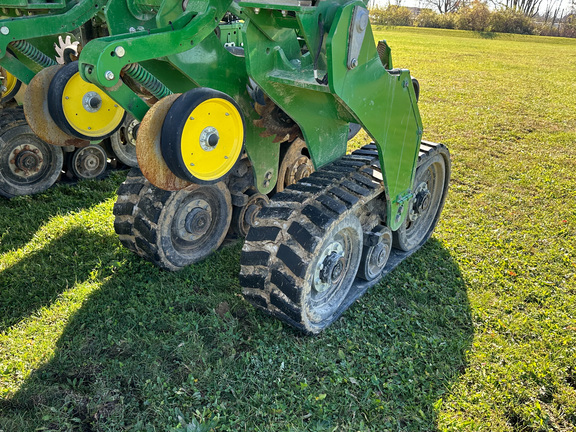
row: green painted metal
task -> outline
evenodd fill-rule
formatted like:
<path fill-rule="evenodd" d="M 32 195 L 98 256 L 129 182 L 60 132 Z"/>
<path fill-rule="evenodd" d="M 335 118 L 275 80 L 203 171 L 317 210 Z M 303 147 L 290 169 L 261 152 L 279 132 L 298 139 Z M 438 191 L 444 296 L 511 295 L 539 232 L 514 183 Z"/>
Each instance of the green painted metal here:
<path fill-rule="evenodd" d="M 360 22 L 352 20 L 355 8 L 365 9 L 363 2 L 335 3 L 318 3 L 317 7 L 261 2 L 241 2 L 247 17 L 244 39 L 247 61 L 248 73 L 274 101 L 300 125 L 316 168 L 344 156 L 346 149 L 346 132 L 348 122 L 354 121 L 360 123 L 373 139 L 378 148 L 389 205 L 387 209 L 388 224 L 392 230 L 398 229 L 409 211 L 402 198 L 410 194 L 416 166 L 417 154 L 422 134 L 422 125 L 409 72 L 405 70 L 386 71 L 378 55 L 369 23 L 365 22 L 362 30 L 356 59 L 348 59 L 354 31 Z M 304 40 L 308 50 L 301 50 L 300 40 Z"/>
<path fill-rule="evenodd" d="M 138 96 L 119 80 L 122 72 L 129 64 L 140 63 L 171 92 L 182 92 L 198 86 L 208 87 L 225 92 L 238 101 L 247 119 L 246 150 L 254 166 L 258 189 L 266 194 L 275 185 L 278 162 L 278 146 L 260 136 L 260 131 L 251 124 L 257 117 L 245 88 L 249 77 L 284 111 L 300 125 L 314 165 L 318 168 L 342 157 L 346 151 L 348 126 L 350 122 L 360 123 L 373 139 L 378 147 L 388 201 L 388 225 L 394 230 L 400 226 L 407 214 L 406 197 L 411 197 L 418 150 L 422 134 L 422 126 L 409 70 L 391 69 L 392 60 L 388 46 L 382 60 L 378 54 L 364 4 L 360 1 L 344 2 L 318 2 L 314 7 L 295 0 L 253 1 L 234 4 L 228 0 L 190 1 L 183 12 L 181 1 L 165 0 L 158 4 L 150 0 L 130 6 L 155 12 L 156 28 L 97 39 L 87 44 L 80 57 L 80 71 L 84 78 L 96 84 L 123 106 L 141 119 L 148 108 L 137 102 Z M 234 23 L 220 29 L 218 37 L 214 32 L 227 9 L 244 18 L 244 24 Z M 224 48 L 226 44 L 244 47 L 244 57 L 233 56 Z"/>

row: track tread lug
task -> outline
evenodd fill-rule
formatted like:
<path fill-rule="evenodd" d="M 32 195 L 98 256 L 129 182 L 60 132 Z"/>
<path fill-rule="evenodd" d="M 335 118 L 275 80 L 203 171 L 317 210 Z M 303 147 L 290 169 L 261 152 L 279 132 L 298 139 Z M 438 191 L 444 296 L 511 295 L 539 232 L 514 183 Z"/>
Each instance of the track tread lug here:
<path fill-rule="evenodd" d="M 305 227 L 298 222 L 294 220 L 288 230 L 288 234 L 290 234 L 294 240 L 308 252 L 312 252 L 318 243 L 318 238 L 310 233 Z"/>
<path fill-rule="evenodd" d="M 266 251 L 246 251 L 241 254 L 240 265 L 256 266 L 267 266 L 270 258 L 270 253 Z"/>
<path fill-rule="evenodd" d="M 275 256 L 284 263 L 288 269 L 289 269 L 298 277 L 302 277 L 304 274 L 306 269 L 306 265 L 297 253 L 293 251 L 290 247 L 281 243 Z"/>
<path fill-rule="evenodd" d="M 259 211 L 258 217 L 262 219 L 267 219 L 284 220 L 282 221 L 288 220 L 294 211 L 292 208 L 286 207 L 275 207 L 265 206 Z"/>
<path fill-rule="evenodd" d="M 315 225 L 323 229 L 330 225 L 334 220 L 334 218 L 325 212 L 312 205 L 307 205 L 302 209 L 301 213 L 305 216 Z"/>
<path fill-rule="evenodd" d="M 246 241 L 251 242 L 272 241 L 270 242 L 275 242 L 281 229 L 277 227 L 259 226 L 257 227 L 251 227 L 248 232 L 246 239 Z"/>
<path fill-rule="evenodd" d="M 359 198 L 344 190 L 339 187 L 334 187 L 327 191 L 341 200 L 346 203 L 347 207 L 349 208 L 351 207 L 359 201 Z"/>
<path fill-rule="evenodd" d="M 300 301 L 301 293 L 298 282 L 293 278 L 289 275 L 285 274 L 281 272 L 274 268 L 271 273 L 271 282 L 287 296 L 293 303 L 297 303 Z"/>

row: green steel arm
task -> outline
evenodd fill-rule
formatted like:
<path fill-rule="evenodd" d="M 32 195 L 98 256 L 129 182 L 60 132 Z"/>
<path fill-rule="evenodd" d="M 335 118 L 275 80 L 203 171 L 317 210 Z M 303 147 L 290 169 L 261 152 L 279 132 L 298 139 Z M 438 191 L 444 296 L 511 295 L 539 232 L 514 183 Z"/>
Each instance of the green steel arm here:
<path fill-rule="evenodd" d="M 174 15 L 173 10 L 165 7 L 166 1 L 157 17 L 159 28 L 151 30 L 96 39 L 88 43 L 82 51 L 79 62 L 81 75 L 85 80 L 104 87 L 112 87 L 117 84 L 120 76 L 120 71 L 128 64 L 149 60 L 163 56 L 169 56 L 187 51 L 196 46 L 214 30 L 230 4 L 230 0 L 216 0 L 209 2 L 196 2 L 189 4 L 186 12 L 175 20 L 168 23 L 163 22 L 168 17 Z"/>

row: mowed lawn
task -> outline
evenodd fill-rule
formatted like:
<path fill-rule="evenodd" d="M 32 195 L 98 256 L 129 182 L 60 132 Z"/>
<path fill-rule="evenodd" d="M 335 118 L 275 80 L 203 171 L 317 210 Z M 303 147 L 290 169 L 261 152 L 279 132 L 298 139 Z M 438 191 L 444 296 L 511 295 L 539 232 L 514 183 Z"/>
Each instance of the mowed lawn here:
<path fill-rule="evenodd" d="M 412 28 L 377 28 L 374 35 L 392 45 L 394 66 L 409 68 L 421 85 L 420 107 L 427 139 L 445 142 L 452 152 L 453 166 L 450 194 L 436 233 L 426 246 L 365 295 L 340 320 L 318 337 L 305 337 L 247 305 L 241 297 L 238 282 L 240 243 L 223 249 L 204 262 L 175 274 L 160 270 L 123 249 L 114 235 L 112 210 L 116 189 L 126 175 L 116 172 L 109 180 L 54 188 L 41 195 L 0 201 L 0 430 L 7 432 L 43 430 L 66 431 L 461 431 L 575 431 L 576 425 L 576 40 L 500 35 Z"/>

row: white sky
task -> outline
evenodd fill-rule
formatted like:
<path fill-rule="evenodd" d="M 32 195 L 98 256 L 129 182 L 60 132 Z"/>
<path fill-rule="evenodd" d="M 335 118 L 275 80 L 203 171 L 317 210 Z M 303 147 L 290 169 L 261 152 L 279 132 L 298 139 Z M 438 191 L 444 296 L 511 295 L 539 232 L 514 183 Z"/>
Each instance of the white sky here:
<path fill-rule="evenodd" d="M 373 0 L 377 4 L 381 6 L 387 6 L 389 3 L 394 4 L 400 4 L 401 6 L 414 7 L 428 7 L 425 0 Z M 568 13 L 570 2 L 570 0 L 542 0 L 542 4 L 540 10 L 542 11 L 547 7 L 545 6 L 552 2 L 555 4 L 560 4 L 564 11 Z"/>

